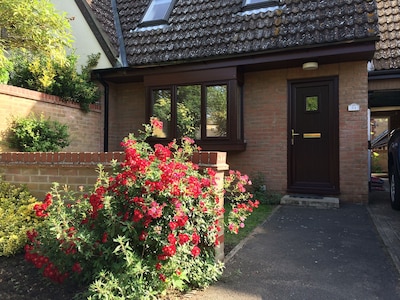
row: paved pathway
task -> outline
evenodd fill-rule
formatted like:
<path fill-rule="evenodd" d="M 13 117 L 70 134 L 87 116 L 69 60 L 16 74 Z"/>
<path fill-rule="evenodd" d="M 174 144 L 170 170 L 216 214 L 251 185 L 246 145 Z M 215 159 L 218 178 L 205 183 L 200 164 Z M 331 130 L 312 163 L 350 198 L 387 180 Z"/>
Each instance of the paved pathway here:
<path fill-rule="evenodd" d="M 400 276 L 388 247 L 375 226 L 381 222 L 383 217 L 371 217 L 370 213 L 376 212 L 375 216 L 378 216 L 379 207 L 356 205 L 343 205 L 338 209 L 322 209 L 285 206 L 280 206 L 263 225 L 258 227 L 251 236 L 243 245 L 226 263 L 226 268 L 222 280 L 205 290 L 187 296 L 192 299 L 247 299 L 308 299 L 341 300 L 358 299 L 362 300 L 375 299 L 400 299 Z M 395 211 L 393 217 L 400 217 Z"/>

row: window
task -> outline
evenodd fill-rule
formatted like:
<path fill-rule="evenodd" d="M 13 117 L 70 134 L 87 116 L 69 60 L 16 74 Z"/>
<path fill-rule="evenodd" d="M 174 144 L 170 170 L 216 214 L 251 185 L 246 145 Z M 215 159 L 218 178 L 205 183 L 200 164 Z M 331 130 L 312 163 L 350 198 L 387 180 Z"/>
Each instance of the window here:
<path fill-rule="evenodd" d="M 161 75 L 145 81 L 148 96 L 147 119 L 155 117 L 163 122 L 163 130 L 153 132 L 153 142 L 166 143 L 175 138 L 189 137 L 195 140 L 197 145 L 201 146 L 203 150 L 217 150 L 221 151 L 238 150 L 244 150 L 245 146 L 242 130 L 241 89 L 236 79 L 220 80 L 191 83 L 184 77 L 191 76 L 185 73 L 184 75 Z M 208 77 L 217 77 L 218 71 L 212 71 Z M 199 73 L 195 73 L 194 78 L 200 79 Z M 173 84 L 162 84 L 172 80 Z M 153 85 L 154 83 L 163 85 Z"/>
<path fill-rule="evenodd" d="M 175 1 L 173 0 L 152 0 L 146 11 L 142 20 L 140 24 L 140 26 L 148 26 L 159 25 L 167 23 L 169 15 L 171 12 Z"/>
<path fill-rule="evenodd" d="M 162 132 L 154 132 L 154 136 L 158 138 L 174 138 L 189 137 L 198 140 L 210 138 L 227 138 L 227 113 L 228 103 L 227 84 L 210 85 L 200 84 L 195 85 L 177 85 L 170 88 L 158 88 L 152 89 L 152 111 L 151 116 L 157 118 L 163 122 L 164 127 Z"/>
<path fill-rule="evenodd" d="M 246 10 L 250 10 L 254 9 L 267 7 L 279 5 L 280 4 L 280 0 L 243 0 L 243 4 L 242 5 Z"/>

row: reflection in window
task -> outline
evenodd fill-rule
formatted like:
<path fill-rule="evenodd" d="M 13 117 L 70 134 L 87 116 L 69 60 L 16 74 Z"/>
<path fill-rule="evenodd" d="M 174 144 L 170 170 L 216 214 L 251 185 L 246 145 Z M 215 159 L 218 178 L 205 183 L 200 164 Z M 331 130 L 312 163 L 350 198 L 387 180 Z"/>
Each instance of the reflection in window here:
<path fill-rule="evenodd" d="M 157 118 L 163 122 L 163 130 L 155 129 L 153 133 L 153 137 L 164 138 L 169 136 L 170 125 L 171 119 L 171 89 L 157 89 L 152 91 L 153 112 L 152 116 Z"/>
<path fill-rule="evenodd" d="M 310 97 L 306 97 L 306 112 L 313 112 L 318 111 L 318 96 L 308 96 Z"/>
<path fill-rule="evenodd" d="M 148 25 L 155 24 L 153 25 L 165 23 L 167 21 L 168 17 L 173 5 L 174 0 L 152 0 L 141 22 L 143 24 Z"/>
<path fill-rule="evenodd" d="M 156 89 L 151 89 L 152 103 L 151 117 L 156 117 L 163 122 L 164 126 L 163 131 L 154 133 L 153 137 L 164 138 L 177 138 L 188 137 L 198 140 L 219 137 L 226 138 L 228 135 L 227 113 L 228 101 L 228 90 L 226 84 L 207 85 L 205 84 L 198 84 L 194 85 L 175 85 L 168 88 Z"/>
<path fill-rule="evenodd" d="M 177 137 L 189 137 L 195 139 L 201 138 L 201 85 L 192 85 L 190 86 L 178 86 L 177 89 Z"/>
<path fill-rule="evenodd" d="M 218 85 L 216 86 L 207 86 L 206 93 L 206 133 L 207 137 L 227 137 L 227 89 L 226 85 Z"/>

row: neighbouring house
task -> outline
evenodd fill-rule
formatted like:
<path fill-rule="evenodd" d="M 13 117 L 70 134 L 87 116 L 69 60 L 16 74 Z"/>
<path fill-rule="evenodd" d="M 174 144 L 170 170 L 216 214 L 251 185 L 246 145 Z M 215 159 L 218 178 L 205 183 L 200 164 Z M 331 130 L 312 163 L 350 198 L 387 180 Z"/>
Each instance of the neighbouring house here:
<path fill-rule="evenodd" d="M 368 199 L 369 167 L 368 146 L 368 62 L 372 60 L 379 37 L 377 6 L 390 1 L 348 0 L 232 0 L 220 1 L 198 0 L 142 0 L 138 1 L 118 0 L 93 0 L 84 2 L 88 15 L 94 15 L 109 39 L 114 50 L 119 52 L 119 66 L 94 70 L 93 77 L 104 85 L 105 129 L 105 151 L 120 150 L 120 140 L 130 132 L 137 132 L 152 116 L 163 120 L 164 130 L 155 134 L 151 142 L 162 143 L 184 136 L 192 137 L 203 149 L 227 152 L 227 161 L 231 169 L 236 169 L 253 176 L 260 173 L 265 176 L 267 189 L 285 194 L 331 196 L 339 198 L 341 202 L 367 203 Z"/>
<path fill-rule="evenodd" d="M 388 133 L 394 129 L 400 127 L 400 2 L 397 0 L 376 0 L 378 12 L 380 38 L 376 45 L 376 50 L 373 59 L 370 63 L 368 78 L 369 80 L 369 105 L 371 113 L 372 133 L 376 130 L 378 134 L 374 135 L 371 140 L 372 144 L 372 150 L 379 155 L 373 158 L 379 167 L 378 171 L 383 171 L 385 174 L 388 170 L 387 161 L 387 149 Z"/>
<path fill-rule="evenodd" d="M 59 1 L 53 0 L 51 1 L 57 10 L 63 12 L 70 21 L 72 33 L 74 40 L 73 48 L 78 57 L 78 66 L 86 66 L 88 56 L 93 54 L 100 53 L 100 57 L 97 68 L 110 68 L 119 65 L 118 58 L 118 52 L 110 45 L 108 37 L 105 34 L 96 18 L 91 14 L 88 2 L 79 0 L 71 1 Z"/>

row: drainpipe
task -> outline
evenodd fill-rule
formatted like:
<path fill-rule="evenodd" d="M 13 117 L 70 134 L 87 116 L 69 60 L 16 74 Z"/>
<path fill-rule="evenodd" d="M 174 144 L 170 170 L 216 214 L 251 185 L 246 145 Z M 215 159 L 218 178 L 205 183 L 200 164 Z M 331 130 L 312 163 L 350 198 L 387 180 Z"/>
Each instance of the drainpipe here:
<path fill-rule="evenodd" d="M 112 9 L 114 18 L 114 22 L 117 35 L 118 39 L 120 56 L 122 67 L 128 67 L 126 52 L 122 29 L 119 16 L 117 5 L 117 0 L 112 0 Z"/>
<path fill-rule="evenodd" d="M 103 150 L 104 152 L 108 152 L 108 148 L 109 122 L 109 86 L 107 82 L 102 78 L 101 74 L 97 74 L 97 80 L 103 85 L 104 89 L 104 129 Z"/>

